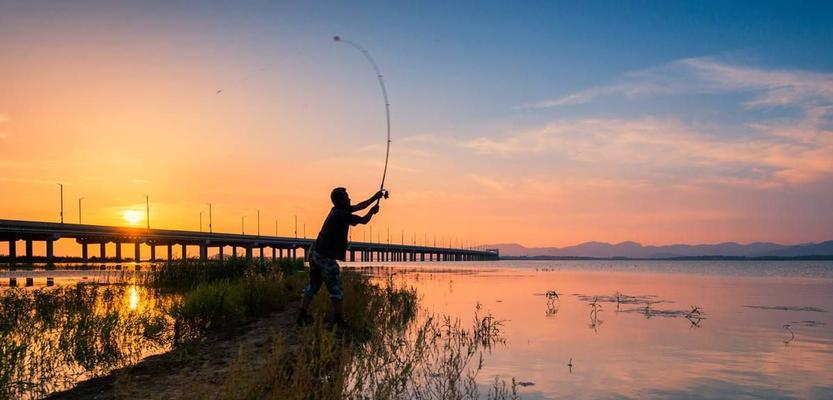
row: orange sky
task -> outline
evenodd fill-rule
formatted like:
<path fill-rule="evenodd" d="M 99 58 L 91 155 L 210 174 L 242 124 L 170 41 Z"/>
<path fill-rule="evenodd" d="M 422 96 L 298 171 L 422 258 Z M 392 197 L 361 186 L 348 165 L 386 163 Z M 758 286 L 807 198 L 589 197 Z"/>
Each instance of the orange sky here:
<path fill-rule="evenodd" d="M 378 90 L 372 72 L 357 52 L 332 44 L 322 32 L 282 30 L 266 41 L 262 31 L 249 32 L 244 24 L 206 26 L 194 21 L 180 24 L 175 16 L 145 25 L 131 19 L 63 17 L 57 11 L 39 20 L 25 13 L 4 19 L 0 78 L 0 218 L 58 221 L 58 182 L 65 184 L 65 221 L 77 222 L 77 199 L 83 196 L 84 223 L 125 225 L 124 210 L 144 210 L 144 194 L 150 195 L 153 227 L 198 230 L 200 213 L 212 202 L 215 231 L 240 232 L 241 215 L 246 217 L 247 232 L 255 232 L 256 210 L 261 209 L 263 233 L 273 233 L 276 218 L 280 235 L 291 235 L 294 214 L 313 237 L 330 206 L 328 195 L 333 186 L 346 186 L 357 201 L 377 190 L 384 154 L 384 122 Z M 394 53 L 381 51 L 378 62 L 394 71 L 387 74 L 393 105 L 393 144 L 388 182 L 392 195 L 373 222 L 374 234 L 390 232 L 396 243 L 404 229 L 407 241 L 456 238 L 471 244 L 516 242 L 529 246 L 563 246 L 591 240 L 615 242 L 633 240 L 648 244 L 772 241 L 792 243 L 833 239 L 829 207 L 832 140 L 827 126 L 833 94 L 813 94 L 816 117 L 803 97 L 789 97 L 801 110 L 787 129 L 769 118 L 744 122 L 743 126 L 761 137 L 720 137 L 721 118 L 694 121 L 642 112 L 637 114 L 533 116 L 534 110 L 586 101 L 617 89 L 590 90 L 543 104 L 517 104 L 491 116 L 488 107 L 458 116 L 441 83 L 426 89 L 421 80 L 434 73 L 430 65 L 403 67 Z M 720 71 L 723 63 L 689 62 L 668 67 Z M 810 76 L 794 72 L 792 76 L 812 82 L 829 83 L 830 75 Z M 752 89 L 767 95 L 767 85 L 752 82 Z M 425 99 L 422 90 L 437 92 L 434 99 Z M 757 70 L 740 69 L 742 79 Z M 477 103 L 478 92 L 463 93 Z M 362 228 L 353 231 L 353 239 L 361 239 Z M 463 75 L 444 79 L 449 86 Z"/>

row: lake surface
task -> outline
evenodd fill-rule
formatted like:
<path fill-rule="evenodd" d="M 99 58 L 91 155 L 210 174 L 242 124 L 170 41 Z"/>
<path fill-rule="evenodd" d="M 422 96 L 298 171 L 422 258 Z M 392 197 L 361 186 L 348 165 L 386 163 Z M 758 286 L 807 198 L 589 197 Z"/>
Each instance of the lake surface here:
<path fill-rule="evenodd" d="M 409 264 L 393 268 L 399 283 L 415 286 L 421 296 L 421 305 L 434 312 L 470 319 L 477 304 L 503 321 L 507 345 L 492 350 L 478 379 L 486 386 L 496 377 L 532 384 L 518 389 L 524 399 L 564 398 L 833 398 L 833 262 L 667 261 L 504 261 L 500 262 L 432 265 L 429 272 Z M 545 296 L 547 291 L 558 292 L 558 300 Z"/>
<path fill-rule="evenodd" d="M 577 398 L 833 398 L 833 261 L 621 261 L 511 261 L 459 263 L 386 263 L 372 271 L 380 276 L 393 273 L 395 283 L 416 287 L 425 312 L 455 316 L 469 322 L 477 306 L 502 320 L 506 344 L 492 348 L 478 377 L 484 393 L 495 377 L 508 380 L 515 378 L 523 399 Z M 159 309 L 168 300 L 155 297 L 140 286 L 119 284 L 80 294 L 72 305 L 87 315 L 57 329 L 52 321 L 32 322 L 31 326 L 14 334 L 44 331 L 32 337 L 35 348 L 54 351 L 38 361 L 38 370 L 53 373 L 51 384 L 43 387 L 41 393 L 71 387 L 77 380 L 106 373 L 112 368 L 137 362 L 141 357 L 169 349 L 170 338 L 155 336 L 153 328 L 164 322 Z M 47 277 L 54 277 L 56 286 L 73 287 L 76 282 L 121 282 L 133 280 L 136 267 L 126 263 L 119 272 L 99 266 L 84 270 L 73 269 L 0 271 L 0 284 L 5 286 L 13 275 L 21 287 L 26 276 L 34 276 L 36 288 L 44 285 Z M 83 343 L 86 326 L 104 326 L 115 314 L 122 321 L 112 343 Z M 65 349 L 50 347 L 56 335 L 67 338 Z M 59 366 L 72 357 L 72 364 Z M 346 267 L 364 267 L 360 262 Z"/>

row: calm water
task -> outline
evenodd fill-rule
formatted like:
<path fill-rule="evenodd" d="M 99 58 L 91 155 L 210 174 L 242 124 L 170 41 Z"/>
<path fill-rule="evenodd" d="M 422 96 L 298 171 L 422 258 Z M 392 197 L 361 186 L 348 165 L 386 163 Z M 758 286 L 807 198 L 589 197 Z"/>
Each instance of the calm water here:
<path fill-rule="evenodd" d="M 415 286 L 426 311 L 471 319 L 477 303 L 503 321 L 506 345 L 493 349 L 478 380 L 488 386 L 496 376 L 521 382 L 520 393 L 524 399 L 564 398 L 833 398 L 833 262 L 643 261 L 506 261 L 482 263 L 432 263 L 388 264 L 398 283 Z M 166 301 L 135 285 L 107 285 L 95 292 L 84 292 L 70 305 L 77 314 L 57 313 L 67 319 L 60 325 L 49 319 L 28 321 L 25 329 L 12 329 L 13 335 L 31 337 L 31 354 L 40 354 L 30 377 L 35 382 L 47 373 L 50 383 L 29 393 L 45 393 L 74 385 L 77 380 L 106 373 L 112 368 L 136 362 L 144 356 L 170 349 L 170 339 L 157 330 L 163 316 L 160 310 Z M 16 276 L 21 287 L 26 276 L 35 276 L 35 287 L 44 285 L 47 276 L 55 277 L 56 286 L 72 287 L 78 281 L 118 282 L 135 278 L 133 264 L 116 271 L 61 269 L 53 271 L 0 271 L 0 285 L 7 285 L 9 276 Z M 92 334 L 83 330 L 107 325 L 111 318 L 119 319 L 118 329 Z M 84 337 L 112 337 L 112 343 L 84 341 Z M 545 295 L 549 290 L 558 293 L 558 299 Z M 65 338 L 58 347 L 53 344 L 56 338 Z M 690 313 L 695 305 L 701 313 Z"/>
<path fill-rule="evenodd" d="M 476 264 L 447 264 L 426 273 L 410 266 L 396 268 L 399 281 L 418 288 L 423 306 L 437 313 L 447 313 L 469 319 L 477 303 L 505 322 L 506 346 L 493 350 L 479 379 L 486 385 L 496 376 L 533 384 L 519 389 L 525 398 L 833 398 L 833 262 L 741 262 L 627 261 L 513 262 L 508 261 Z M 559 300 L 547 299 L 546 291 L 558 292 Z M 690 312 L 695 304 L 702 312 L 699 318 Z M 591 315 L 594 299 L 597 313 Z"/>

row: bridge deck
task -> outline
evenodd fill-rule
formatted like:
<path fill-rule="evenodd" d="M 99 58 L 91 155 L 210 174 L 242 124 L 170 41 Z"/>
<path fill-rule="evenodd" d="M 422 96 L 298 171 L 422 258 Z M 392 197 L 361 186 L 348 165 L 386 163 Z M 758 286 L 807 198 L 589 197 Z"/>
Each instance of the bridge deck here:
<path fill-rule="evenodd" d="M 101 255 L 104 259 L 104 245 L 114 242 L 117 246 L 117 257 L 121 259 L 121 244 L 135 244 L 135 259 L 139 259 L 139 247 L 143 245 L 150 246 L 153 260 L 156 246 L 167 246 L 169 259 L 171 246 L 200 246 L 200 258 L 207 258 L 207 250 L 212 247 L 221 249 L 219 255 L 223 256 L 223 246 L 240 247 L 246 249 L 247 256 L 251 257 L 253 249 L 259 249 L 262 257 L 264 248 L 273 249 L 273 258 L 277 249 L 282 256 L 285 249 L 288 256 L 294 257 L 296 249 L 302 249 L 306 252 L 313 243 L 313 239 L 260 235 L 250 235 L 172 230 L 45 222 L 10 220 L 0 219 L 0 241 L 9 241 L 9 258 L 16 259 L 16 242 L 22 240 L 26 242 L 26 258 L 32 258 L 32 241 L 44 241 L 47 245 L 46 257 L 50 260 L 54 257 L 53 250 L 53 241 L 63 238 L 75 239 L 82 246 L 83 258 L 87 259 L 87 245 L 92 244 L 100 245 Z M 489 260 L 499 258 L 496 250 L 481 250 L 365 242 L 349 242 L 348 247 L 348 258 L 355 261 L 357 252 L 362 260 L 371 261 L 425 261 L 426 257 L 431 260 L 460 261 Z"/>

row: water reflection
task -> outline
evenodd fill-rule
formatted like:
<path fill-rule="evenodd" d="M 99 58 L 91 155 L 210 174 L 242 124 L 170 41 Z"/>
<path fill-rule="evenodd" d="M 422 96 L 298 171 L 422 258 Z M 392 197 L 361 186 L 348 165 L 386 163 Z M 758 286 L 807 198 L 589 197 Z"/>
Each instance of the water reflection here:
<path fill-rule="evenodd" d="M 480 272 L 476 266 L 464 271 L 452 263 L 448 272 L 433 264 L 431 272 L 395 270 L 398 281 L 416 287 L 424 308 L 462 317 L 479 302 L 505 323 L 506 346 L 494 350 L 478 382 L 486 387 L 495 376 L 536 384 L 519 389 L 522 398 L 735 398 L 741 397 L 828 398 L 833 391 L 833 331 L 829 330 L 833 300 L 833 265 L 793 265 L 796 271 L 814 271 L 814 275 L 798 277 L 782 263 L 741 265 L 726 265 L 727 274 L 703 274 L 718 269 L 713 263 L 669 262 L 667 274 L 657 262 L 649 268 L 629 262 L 627 268 L 605 260 L 586 266 L 586 262 L 560 263 L 557 268 L 537 266 L 535 262 L 504 263 L 506 270 L 489 263 Z M 545 296 L 549 290 L 558 293 L 558 298 Z M 750 271 L 749 275 L 737 276 L 737 271 Z M 453 294 L 448 286 L 454 280 Z"/>
<path fill-rule="evenodd" d="M 170 320 L 161 311 L 173 298 L 162 296 L 147 288 L 133 284 L 115 284 L 107 285 L 83 284 L 38 289 L 8 288 L 0 293 L 0 398 L 37 398 L 53 392 L 71 387 L 80 380 L 105 374 L 114 369 L 134 363 L 144 356 L 170 349 Z"/>

